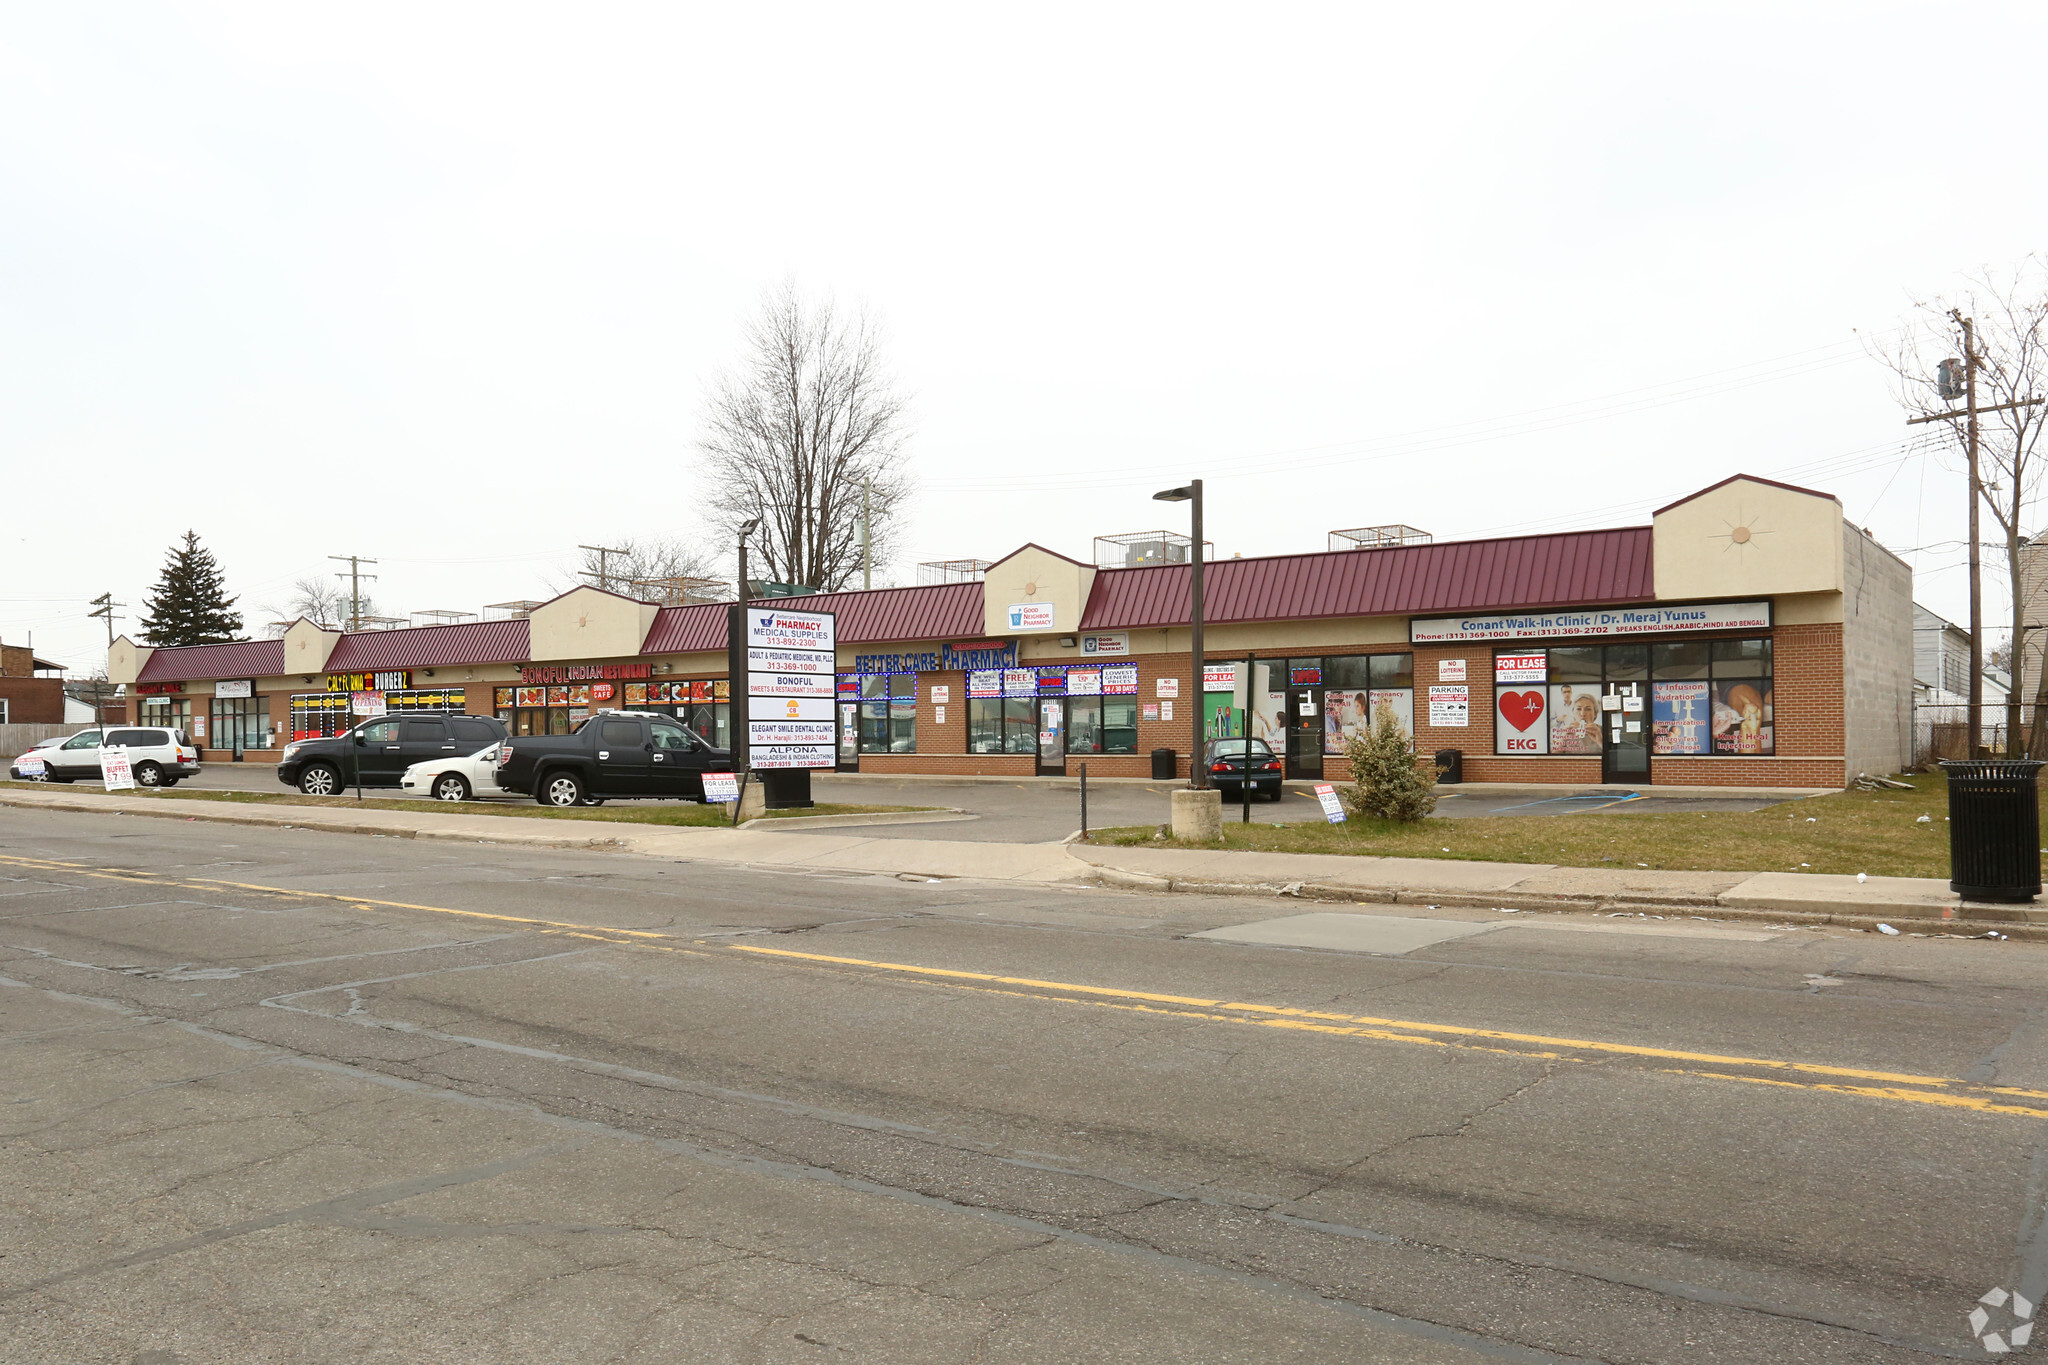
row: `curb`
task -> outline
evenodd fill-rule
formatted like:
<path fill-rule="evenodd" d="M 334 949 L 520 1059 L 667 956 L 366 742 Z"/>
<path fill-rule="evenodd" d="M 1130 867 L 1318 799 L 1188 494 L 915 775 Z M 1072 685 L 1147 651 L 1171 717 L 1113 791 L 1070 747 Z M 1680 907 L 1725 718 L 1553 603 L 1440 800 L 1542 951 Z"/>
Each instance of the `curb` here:
<path fill-rule="evenodd" d="M 1714 919 L 1827 926 L 1875 932 L 1880 922 L 1905 932 L 1980 938 L 1982 933 L 1958 933 L 1966 929 L 1994 930 L 2015 941 L 2048 942 L 2048 924 L 2031 923 L 2019 907 L 1958 905 L 1952 918 L 1930 917 L 1919 907 L 1868 907 L 1830 911 L 1767 904 L 1733 905 L 1707 897 L 1630 897 L 1523 895 L 1507 892 L 1478 895 L 1461 892 L 1356 887 L 1308 882 L 1246 883 L 1163 877 L 1092 864 L 1094 875 L 1080 881 L 1114 889 L 1213 895 L 1266 896 L 1330 903 L 1420 907 L 1503 908 L 1542 913 L 1628 913 L 1659 915 L 1674 911 L 1693 911 Z"/>
<path fill-rule="evenodd" d="M 872 815 L 843 814 L 805 817 L 757 817 L 741 823 L 737 828 L 771 830 L 777 828 L 828 828 L 862 826 L 946 823 L 979 820 L 981 816 L 953 808 L 935 810 L 895 812 Z"/>

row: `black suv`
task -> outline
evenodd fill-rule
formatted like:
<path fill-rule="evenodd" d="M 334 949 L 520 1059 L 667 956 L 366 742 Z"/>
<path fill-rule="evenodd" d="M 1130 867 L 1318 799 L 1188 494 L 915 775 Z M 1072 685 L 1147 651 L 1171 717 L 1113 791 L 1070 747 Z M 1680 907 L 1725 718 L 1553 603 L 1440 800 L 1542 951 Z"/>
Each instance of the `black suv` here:
<path fill-rule="evenodd" d="M 439 713 L 409 713 L 370 717 L 342 735 L 291 742 L 283 749 L 278 768 L 279 781 L 308 795 L 331 795 L 358 783 L 366 787 L 398 787 L 403 772 L 414 763 L 457 755 L 468 755 L 507 738 L 506 726 L 494 717 Z"/>

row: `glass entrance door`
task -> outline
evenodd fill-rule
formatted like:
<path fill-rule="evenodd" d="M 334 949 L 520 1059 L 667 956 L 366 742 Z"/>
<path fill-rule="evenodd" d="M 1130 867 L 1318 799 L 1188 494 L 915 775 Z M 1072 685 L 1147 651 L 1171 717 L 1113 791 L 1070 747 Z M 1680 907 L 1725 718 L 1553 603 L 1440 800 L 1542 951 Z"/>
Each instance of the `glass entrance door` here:
<path fill-rule="evenodd" d="M 1065 707 L 1064 698 L 1042 697 L 1037 702 L 1039 710 L 1037 772 L 1041 775 L 1063 775 L 1065 771 L 1066 731 Z"/>
<path fill-rule="evenodd" d="M 859 771 L 859 749 L 858 704 L 850 702 L 842 702 L 838 704 L 839 720 L 839 737 L 837 755 L 837 767 L 839 771 Z"/>
<path fill-rule="evenodd" d="M 1620 682 L 1608 681 L 1603 686 L 1601 718 L 1603 731 L 1603 760 L 1602 782 L 1609 783 L 1642 784 L 1649 781 L 1649 746 L 1650 736 L 1647 681 Z"/>
<path fill-rule="evenodd" d="M 1287 713 L 1286 776 L 1291 779 L 1314 779 L 1323 776 L 1324 726 L 1321 688 L 1290 687 L 1287 692 Z"/>

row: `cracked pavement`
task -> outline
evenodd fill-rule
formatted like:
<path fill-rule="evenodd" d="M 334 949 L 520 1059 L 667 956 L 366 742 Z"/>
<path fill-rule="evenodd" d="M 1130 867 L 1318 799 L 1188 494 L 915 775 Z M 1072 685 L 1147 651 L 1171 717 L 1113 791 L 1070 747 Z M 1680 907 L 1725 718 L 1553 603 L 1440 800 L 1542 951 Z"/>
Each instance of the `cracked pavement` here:
<path fill-rule="evenodd" d="M 1966 1311 L 1991 1284 L 2047 1288 L 2040 1118 L 1914 1102 L 1849 1087 L 1535 1047 L 1271 1023 L 1217 1012 L 1279 1005 L 1314 1018 L 1349 1009 L 1450 1025 L 1966 1080 L 2011 1096 L 2048 1087 L 2039 947 L 1795 931 L 1758 941 L 1547 932 L 1537 920 L 1393 957 L 1189 940 L 1189 933 L 1288 913 L 1273 902 L 720 868 L 601 853 L 449 846 L 302 831 L 236 832 L 119 817 L 12 811 L 0 833 L 0 1197 L 0 1355 L 10 1362 L 519 1361 L 1897 1361 L 1970 1357 Z"/>

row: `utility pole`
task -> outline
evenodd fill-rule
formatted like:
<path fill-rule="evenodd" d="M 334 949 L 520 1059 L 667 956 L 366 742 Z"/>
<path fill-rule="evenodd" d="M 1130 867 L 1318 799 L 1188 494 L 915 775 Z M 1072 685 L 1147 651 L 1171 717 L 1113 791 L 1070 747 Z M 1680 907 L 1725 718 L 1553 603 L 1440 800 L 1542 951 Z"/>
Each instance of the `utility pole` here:
<path fill-rule="evenodd" d="M 626 556 L 627 551 L 621 548 L 586 545 L 579 545 L 578 548 L 597 554 L 599 558 L 599 568 L 595 575 L 598 580 L 597 586 L 604 590 L 610 591 L 611 576 L 608 571 L 608 557 L 612 555 Z M 592 576 L 586 570 L 583 576 Z"/>
<path fill-rule="evenodd" d="M 1204 608 L 1203 481 L 1196 478 L 1187 485 L 1155 493 L 1154 500 L 1191 503 L 1191 647 L 1193 686 L 1190 725 L 1190 786 L 1197 791 L 1210 787 L 1204 756 L 1203 682 L 1204 672 Z"/>
<path fill-rule="evenodd" d="M 109 653 L 114 640 L 114 622 L 117 618 L 113 609 L 127 605 L 113 601 L 110 591 L 90 600 L 96 609 L 86 614 L 90 618 L 101 618 L 105 621 Z M 102 668 L 100 677 L 94 679 L 94 725 L 102 725 L 106 719 L 106 688 L 108 681 Z"/>
<path fill-rule="evenodd" d="M 862 494 L 861 543 L 863 590 L 872 588 L 871 561 L 871 479 L 864 476 Z"/>
<path fill-rule="evenodd" d="M 350 580 L 350 631 L 361 631 L 361 604 L 360 581 L 365 578 L 375 580 L 378 575 L 361 573 L 361 565 L 376 564 L 377 560 L 353 555 L 329 555 L 329 559 L 348 563 L 350 567 L 347 573 L 336 572 L 335 577 Z"/>
<path fill-rule="evenodd" d="M 1983 647 L 1980 513 L 1982 490 L 1979 473 L 1980 414 L 2037 405 L 2044 400 L 2031 398 L 1980 408 L 1977 402 L 1976 378 L 1980 359 L 1974 340 L 1974 321 L 1952 308 L 1951 315 L 1962 329 L 1964 349 L 1964 391 L 1958 396 L 1946 372 L 1938 393 L 1945 399 L 1963 396 L 1966 407 L 1908 419 L 1908 426 L 1961 417 L 1966 419 L 1967 472 L 1969 495 L 1968 532 L 1968 567 L 1970 610 L 1970 671 L 1968 693 L 1968 722 L 1971 728 L 1969 750 L 1971 758 L 1982 757 Z M 2021 641 L 2014 641 L 2013 660 L 2017 667 Z M 2009 745 L 2017 742 L 2016 735 L 2008 735 Z M 1953 362 L 1944 362 L 1945 373 Z M 2016 707 L 2011 714 L 2016 721 Z"/>

